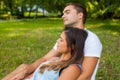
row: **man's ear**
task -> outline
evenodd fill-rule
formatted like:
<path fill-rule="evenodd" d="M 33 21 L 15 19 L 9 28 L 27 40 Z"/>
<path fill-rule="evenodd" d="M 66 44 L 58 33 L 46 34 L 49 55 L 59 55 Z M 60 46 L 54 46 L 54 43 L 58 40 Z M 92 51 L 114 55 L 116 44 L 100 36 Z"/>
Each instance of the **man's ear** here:
<path fill-rule="evenodd" d="M 79 14 L 78 12 L 78 16 L 81 20 L 83 17 L 83 13 L 81 11 Z"/>

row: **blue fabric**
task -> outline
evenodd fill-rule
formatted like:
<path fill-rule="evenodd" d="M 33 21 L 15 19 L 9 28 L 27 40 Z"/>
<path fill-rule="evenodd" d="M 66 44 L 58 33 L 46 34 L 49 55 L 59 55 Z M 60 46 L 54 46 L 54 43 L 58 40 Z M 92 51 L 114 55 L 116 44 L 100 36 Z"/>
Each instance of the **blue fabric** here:
<path fill-rule="evenodd" d="M 39 68 L 44 64 L 48 64 L 50 62 L 46 62 L 42 64 L 35 70 L 35 71 L 32 78 L 26 80 L 57 80 L 57 79 L 59 76 L 61 69 L 57 70 L 59 71 L 50 70 L 44 69 L 46 70 L 42 73 L 39 72 Z M 76 64 L 79 66 L 79 67 L 81 71 L 81 65 L 80 64 Z"/>
<path fill-rule="evenodd" d="M 29 80 L 57 80 L 57 78 L 59 77 L 59 73 L 60 69 L 59 71 L 50 70 L 44 69 L 46 70 L 42 73 L 39 72 L 39 68 L 43 65 L 42 63 L 36 70 L 34 73 L 32 78 L 28 79 Z M 48 64 L 50 62 L 45 62 L 44 64 Z"/>
<path fill-rule="evenodd" d="M 77 64 L 80 69 L 81 73 L 82 71 L 82 65 L 81 64 Z"/>
<path fill-rule="evenodd" d="M 59 76 L 59 72 L 60 71 L 56 72 L 52 70 L 48 71 L 49 70 L 45 70 L 42 74 L 37 71 L 39 70 L 37 70 L 34 75 L 30 80 L 57 80 L 57 79 Z"/>

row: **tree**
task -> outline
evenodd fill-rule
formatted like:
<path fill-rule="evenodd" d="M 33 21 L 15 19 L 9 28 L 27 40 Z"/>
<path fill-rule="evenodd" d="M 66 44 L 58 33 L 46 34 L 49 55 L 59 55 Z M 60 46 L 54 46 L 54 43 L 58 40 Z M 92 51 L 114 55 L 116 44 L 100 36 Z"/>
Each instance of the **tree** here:
<path fill-rule="evenodd" d="M 87 2 L 88 6 L 87 5 L 88 13 L 90 13 L 90 15 L 89 16 L 97 18 L 101 18 L 104 19 L 109 18 L 120 17 L 120 15 L 117 16 L 116 13 L 117 15 L 120 11 L 120 7 L 119 3 L 120 5 L 120 0 L 91 0 Z"/>
<path fill-rule="evenodd" d="M 24 17 L 24 13 L 26 9 L 26 0 L 18 0 L 17 7 L 20 7 L 20 11 L 19 9 L 17 13 L 18 18 L 23 18 Z"/>
<path fill-rule="evenodd" d="M 16 7 L 17 9 L 16 2 L 17 4 L 17 0 L 3 0 L 4 3 L 7 9 L 10 11 L 11 15 L 14 15 L 14 11 Z"/>

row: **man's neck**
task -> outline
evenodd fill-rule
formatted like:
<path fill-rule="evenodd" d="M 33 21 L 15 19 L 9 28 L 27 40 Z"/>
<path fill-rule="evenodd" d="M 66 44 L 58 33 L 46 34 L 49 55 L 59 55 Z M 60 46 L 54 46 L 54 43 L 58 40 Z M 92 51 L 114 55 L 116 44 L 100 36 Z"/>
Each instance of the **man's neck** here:
<path fill-rule="evenodd" d="M 73 25 L 74 27 L 82 29 L 86 29 L 85 28 L 83 23 L 81 23 Z"/>

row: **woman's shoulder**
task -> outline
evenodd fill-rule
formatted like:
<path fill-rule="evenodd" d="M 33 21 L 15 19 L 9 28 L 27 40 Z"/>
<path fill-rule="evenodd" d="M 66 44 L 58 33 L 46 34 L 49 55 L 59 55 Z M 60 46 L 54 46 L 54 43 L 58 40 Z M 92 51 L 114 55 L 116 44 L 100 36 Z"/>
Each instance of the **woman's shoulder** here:
<path fill-rule="evenodd" d="M 72 71 L 70 72 L 74 71 L 77 71 L 78 73 L 82 71 L 82 66 L 79 64 L 72 64 L 67 67 L 63 68 L 61 72 L 64 71 Z"/>
<path fill-rule="evenodd" d="M 81 72 L 81 65 L 79 64 L 72 64 L 68 66 L 67 69 L 72 70 L 78 70 L 76 71 Z"/>
<path fill-rule="evenodd" d="M 60 80 L 76 80 L 80 74 L 81 71 L 80 70 L 79 66 L 76 64 L 71 64 L 71 65 L 62 70 L 62 71 L 59 78 L 57 79 Z M 68 77 L 68 75 L 69 75 L 69 76 Z"/>

